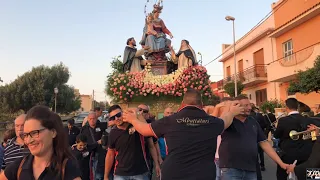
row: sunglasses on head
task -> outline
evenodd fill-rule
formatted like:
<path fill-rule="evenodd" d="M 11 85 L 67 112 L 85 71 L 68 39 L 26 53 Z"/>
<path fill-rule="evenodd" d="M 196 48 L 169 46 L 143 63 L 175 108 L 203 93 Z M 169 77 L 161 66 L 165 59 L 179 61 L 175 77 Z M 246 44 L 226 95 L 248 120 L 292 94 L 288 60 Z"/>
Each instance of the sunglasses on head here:
<path fill-rule="evenodd" d="M 119 118 L 122 116 L 122 112 L 120 112 L 115 115 L 111 117 L 109 117 L 109 120 L 113 121 L 113 119 L 114 121 L 116 117 Z"/>
<path fill-rule="evenodd" d="M 149 111 L 150 110 L 141 109 L 143 108 L 138 108 L 138 110 L 143 112 L 144 113 L 148 113 Z"/>

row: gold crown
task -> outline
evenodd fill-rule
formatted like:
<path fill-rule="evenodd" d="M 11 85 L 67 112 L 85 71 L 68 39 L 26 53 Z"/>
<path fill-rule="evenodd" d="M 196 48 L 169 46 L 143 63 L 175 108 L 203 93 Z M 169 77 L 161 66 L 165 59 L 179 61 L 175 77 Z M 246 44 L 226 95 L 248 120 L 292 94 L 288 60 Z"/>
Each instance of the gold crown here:
<path fill-rule="evenodd" d="M 153 7 L 154 7 L 153 13 L 154 12 L 161 12 L 162 8 L 163 10 L 163 5 L 160 4 L 161 1 L 159 1 L 156 5 L 155 3 Z"/>

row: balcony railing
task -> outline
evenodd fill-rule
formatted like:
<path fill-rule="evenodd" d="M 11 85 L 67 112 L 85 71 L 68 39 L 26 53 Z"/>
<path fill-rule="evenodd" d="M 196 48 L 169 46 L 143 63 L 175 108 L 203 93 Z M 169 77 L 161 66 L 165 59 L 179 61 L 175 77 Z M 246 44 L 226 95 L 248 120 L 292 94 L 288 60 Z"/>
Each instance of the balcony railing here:
<path fill-rule="evenodd" d="M 266 65 L 255 65 L 248 68 L 247 68 L 240 72 L 236 74 L 237 78 L 237 81 L 240 81 L 244 83 L 254 81 L 259 78 L 267 78 L 267 72 Z M 227 77 L 217 82 L 218 88 L 219 90 L 223 89 L 224 85 L 225 85 L 230 82 L 234 81 L 234 75 Z"/>
<path fill-rule="evenodd" d="M 281 66 L 287 67 L 294 66 L 308 59 L 313 54 L 315 45 L 319 44 L 318 42 L 317 44 L 309 46 L 309 47 L 303 49 L 293 53 L 293 54 L 290 55 L 279 59 L 279 64 L 280 62 Z"/>

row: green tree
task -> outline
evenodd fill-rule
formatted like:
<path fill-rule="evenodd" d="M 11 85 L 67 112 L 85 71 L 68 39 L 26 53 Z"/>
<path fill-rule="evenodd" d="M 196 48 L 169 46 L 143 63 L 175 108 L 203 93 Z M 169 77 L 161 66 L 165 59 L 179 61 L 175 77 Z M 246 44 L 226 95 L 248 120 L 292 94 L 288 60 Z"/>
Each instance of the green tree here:
<path fill-rule="evenodd" d="M 113 57 L 110 65 L 112 69 L 113 72 L 123 73 L 123 64 L 121 60 L 120 59 L 121 56 L 120 55 L 116 57 Z"/>
<path fill-rule="evenodd" d="M 118 103 L 117 102 L 117 101 L 113 96 L 113 92 L 111 91 L 109 86 L 108 85 L 108 84 L 111 80 L 114 75 L 124 73 L 123 70 L 123 64 L 121 60 L 120 62 L 120 57 L 122 56 L 118 55 L 120 56 L 113 57 L 111 63 L 110 62 L 110 66 L 112 69 L 112 73 L 110 73 L 107 77 L 107 79 L 105 83 L 106 85 L 105 91 L 107 95 L 108 95 L 112 98 L 111 101 L 112 102 Z"/>
<path fill-rule="evenodd" d="M 12 112 L 16 112 L 20 110 L 27 111 L 31 108 L 36 105 L 45 105 L 54 108 L 54 88 L 57 87 L 59 91 L 57 98 L 58 101 L 60 99 L 61 104 L 57 104 L 57 108 L 64 112 L 68 112 L 79 109 L 78 105 L 80 100 L 75 97 L 73 88 L 65 84 L 69 81 L 70 74 L 68 68 L 61 63 L 50 67 L 42 65 L 37 67 L 32 68 L 32 70 L 27 72 L 20 76 L 15 80 L 11 83 L 1 87 L 0 90 L 0 103 L 2 111 Z"/>
<path fill-rule="evenodd" d="M 227 94 L 231 97 L 234 97 L 235 95 L 235 85 L 233 81 L 232 82 L 228 82 L 225 86 L 224 84 L 224 89 Z M 244 88 L 244 86 L 239 80 L 237 83 L 237 92 L 239 96 L 242 92 Z"/>
<path fill-rule="evenodd" d="M 265 102 L 260 105 L 261 110 L 265 113 L 267 112 L 267 110 L 271 112 L 271 113 L 275 113 L 275 110 L 273 109 L 277 108 L 281 108 L 285 107 L 283 103 L 276 99 L 272 99 L 274 100 L 269 100 Z"/>
<path fill-rule="evenodd" d="M 80 96 L 76 96 L 74 92 L 74 88 L 70 86 L 66 85 L 61 85 L 59 88 L 59 92 L 57 95 L 57 112 L 61 113 L 65 113 L 67 114 L 80 109 L 81 105 L 81 100 Z M 50 104 L 51 107 L 54 107 L 54 97 L 53 95 L 53 99 Z"/>
<path fill-rule="evenodd" d="M 302 93 L 307 94 L 313 92 L 315 92 L 320 93 L 320 56 L 318 56 L 314 63 L 314 67 L 308 69 L 304 71 L 299 71 L 297 75 L 297 80 L 290 83 L 290 85 L 288 89 L 288 92 L 293 93 Z"/>

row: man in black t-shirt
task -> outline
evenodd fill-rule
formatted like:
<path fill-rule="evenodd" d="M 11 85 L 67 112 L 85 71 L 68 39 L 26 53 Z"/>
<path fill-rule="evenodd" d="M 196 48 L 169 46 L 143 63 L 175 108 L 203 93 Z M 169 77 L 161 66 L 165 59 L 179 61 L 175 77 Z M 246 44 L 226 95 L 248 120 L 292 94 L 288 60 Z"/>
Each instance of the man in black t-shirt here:
<path fill-rule="evenodd" d="M 192 89 L 188 89 L 184 96 L 181 108 L 179 109 L 177 113 L 159 120 L 151 123 L 151 125 L 147 124 L 139 112 L 131 110 L 125 113 L 124 120 L 131 123 L 137 131 L 146 136 L 164 137 L 167 144 L 168 154 L 162 165 L 161 174 L 161 179 L 164 180 L 180 179 L 187 180 L 210 180 L 215 179 L 215 174 L 216 170 L 214 161 L 217 142 L 217 138 L 231 123 L 234 116 L 240 113 L 241 109 L 239 105 L 234 104 L 230 105 L 230 102 L 226 102 L 227 107 L 225 108 L 221 119 L 208 115 L 202 108 L 201 94 L 197 91 Z"/>
<path fill-rule="evenodd" d="M 149 145 L 153 145 L 152 139 L 147 137 L 147 139 L 136 131 L 128 131 L 131 126 L 129 123 L 123 122 L 122 111 L 121 107 L 117 105 L 109 107 L 109 120 L 115 122 L 116 126 L 112 128 L 109 135 L 108 144 L 108 150 L 106 159 L 105 164 L 105 174 L 110 173 L 111 169 L 115 159 L 116 159 L 114 174 L 114 178 L 123 178 L 127 179 L 138 180 L 142 179 L 144 180 L 149 178 L 149 166 L 146 158 L 146 154 L 145 143 L 148 143 Z M 108 179 L 105 175 L 105 180 Z"/>
<path fill-rule="evenodd" d="M 250 116 L 251 107 L 250 102 L 248 98 L 244 96 L 239 96 L 235 98 L 244 108 L 244 112 L 240 114 L 235 117 L 232 123 L 224 132 L 221 137 L 222 139 L 219 150 L 220 164 L 222 179 L 227 180 L 240 179 L 257 180 L 257 164 L 258 144 L 262 149 L 267 154 L 277 163 L 283 168 L 285 169 L 288 165 L 282 162 L 282 161 L 267 140 L 258 122 Z"/>

